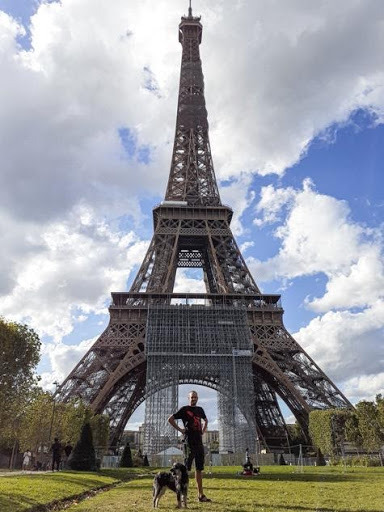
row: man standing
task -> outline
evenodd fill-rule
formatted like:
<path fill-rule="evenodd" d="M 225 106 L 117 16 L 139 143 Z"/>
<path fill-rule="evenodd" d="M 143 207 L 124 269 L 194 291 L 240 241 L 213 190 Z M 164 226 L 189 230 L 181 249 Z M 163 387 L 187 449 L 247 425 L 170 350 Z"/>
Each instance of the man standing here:
<path fill-rule="evenodd" d="M 202 441 L 202 436 L 207 428 L 208 422 L 203 408 L 197 406 L 198 396 L 196 391 L 191 391 L 188 396 L 189 405 L 181 408 L 174 414 L 169 417 L 168 421 L 173 427 L 184 435 L 184 441 L 187 448 L 186 461 L 187 469 L 191 470 L 193 460 L 195 460 L 195 477 L 198 494 L 198 502 L 212 502 L 203 494 L 202 476 L 202 472 L 204 468 L 204 449 Z M 177 424 L 178 419 L 182 420 L 184 428 L 180 428 Z"/>
<path fill-rule="evenodd" d="M 51 447 L 52 453 L 52 470 L 53 472 L 56 464 L 56 468 L 58 472 L 60 468 L 61 456 L 62 446 L 58 438 L 54 438 L 54 442 Z"/>

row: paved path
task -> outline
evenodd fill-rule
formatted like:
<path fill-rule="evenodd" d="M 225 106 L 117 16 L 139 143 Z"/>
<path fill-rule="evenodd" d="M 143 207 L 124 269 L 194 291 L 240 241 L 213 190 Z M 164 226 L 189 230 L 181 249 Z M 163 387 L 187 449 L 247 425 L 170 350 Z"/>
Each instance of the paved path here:
<path fill-rule="evenodd" d="M 15 476 L 31 474 L 40 474 L 38 475 L 47 474 L 52 474 L 52 471 L 34 471 L 30 470 L 24 471 L 20 470 L 16 470 L 14 471 L 0 471 L 0 477 L 9 476 Z"/>

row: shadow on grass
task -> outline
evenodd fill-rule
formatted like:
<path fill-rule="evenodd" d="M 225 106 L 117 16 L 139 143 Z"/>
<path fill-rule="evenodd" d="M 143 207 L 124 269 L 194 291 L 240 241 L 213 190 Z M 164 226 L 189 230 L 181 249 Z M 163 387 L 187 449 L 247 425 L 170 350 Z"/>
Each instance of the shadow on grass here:
<path fill-rule="evenodd" d="M 350 481 L 354 481 L 359 477 L 351 475 L 321 474 L 301 474 L 297 473 L 287 474 L 281 473 L 277 474 L 273 473 L 267 473 L 252 477 L 243 476 L 235 474 L 217 474 L 213 473 L 212 475 L 204 477 L 208 480 L 210 478 L 215 478 L 220 480 L 231 479 L 235 479 L 241 481 L 286 481 L 299 482 L 320 482 L 322 483 L 327 482 L 334 483 Z"/>
<path fill-rule="evenodd" d="M 331 508 L 324 507 L 324 508 L 316 506 L 314 507 L 309 507 L 298 505 L 273 505 L 274 510 L 294 510 L 320 512 L 335 512 L 336 509 L 339 512 L 355 512 L 351 509 Z M 257 503 L 257 507 L 263 507 L 270 508 L 272 504 L 268 503 Z M 383 512 L 383 508 L 379 510 L 369 510 L 369 512 Z M 356 509 L 356 512 L 360 511 Z"/>
<path fill-rule="evenodd" d="M 111 482 L 104 482 L 97 478 L 96 473 L 94 478 L 90 475 L 89 477 L 81 478 L 82 474 L 79 472 L 70 472 L 60 473 L 54 473 L 54 478 L 49 481 L 52 482 L 66 484 L 74 484 L 78 486 L 94 487 L 98 487 L 110 484 Z M 114 479 L 110 475 L 109 478 Z M 101 476 L 107 476 L 106 474 Z"/>
<path fill-rule="evenodd" d="M 26 510 L 27 508 L 36 506 L 39 502 L 35 499 L 31 499 L 24 495 L 20 497 L 20 494 L 15 494 L 11 492 L 7 492 L 6 496 L 0 496 L 0 508 L 1 512 L 14 512 L 20 510 Z"/>

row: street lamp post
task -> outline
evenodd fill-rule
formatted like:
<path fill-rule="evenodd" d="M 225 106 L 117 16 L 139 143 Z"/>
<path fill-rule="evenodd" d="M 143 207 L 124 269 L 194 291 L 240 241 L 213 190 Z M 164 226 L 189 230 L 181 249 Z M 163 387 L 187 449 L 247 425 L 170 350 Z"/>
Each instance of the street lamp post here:
<path fill-rule="evenodd" d="M 52 412 L 51 419 L 49 435 L 49 439 L 48 442 L 51 442 L 51 438 L 53 426 L 55 410 L 56 401 L 55 399 L 57 392 L 59 388 L 59 383 L 56 381 L 52 382 L 55 386 L 55 391 L 52 398 L 53 398 Z"/>

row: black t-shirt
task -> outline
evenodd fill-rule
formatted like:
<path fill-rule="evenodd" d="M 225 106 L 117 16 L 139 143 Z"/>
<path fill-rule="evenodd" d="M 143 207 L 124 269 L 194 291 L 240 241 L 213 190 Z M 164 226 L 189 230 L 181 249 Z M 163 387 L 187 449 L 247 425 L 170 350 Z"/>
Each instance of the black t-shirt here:
<path fill-rule="evenodd" d="M 53 443 L 51 448 L 54 457 L 60 457 L 62 448 L 61 444 L 58 442 L 54 442 L 56 443 Z"/>
<path fill-rule="evenodd" d="M 176 420 L 181 419 L 183 423 L 186 430 L 186 436 L 188 443 L 202 440 L 202 429 L 201 420 L 206 418 L 205 414 L 204 409 L 198 406 L 190 406 L 188 405 L 181 408 L 173 415 Z"/>

